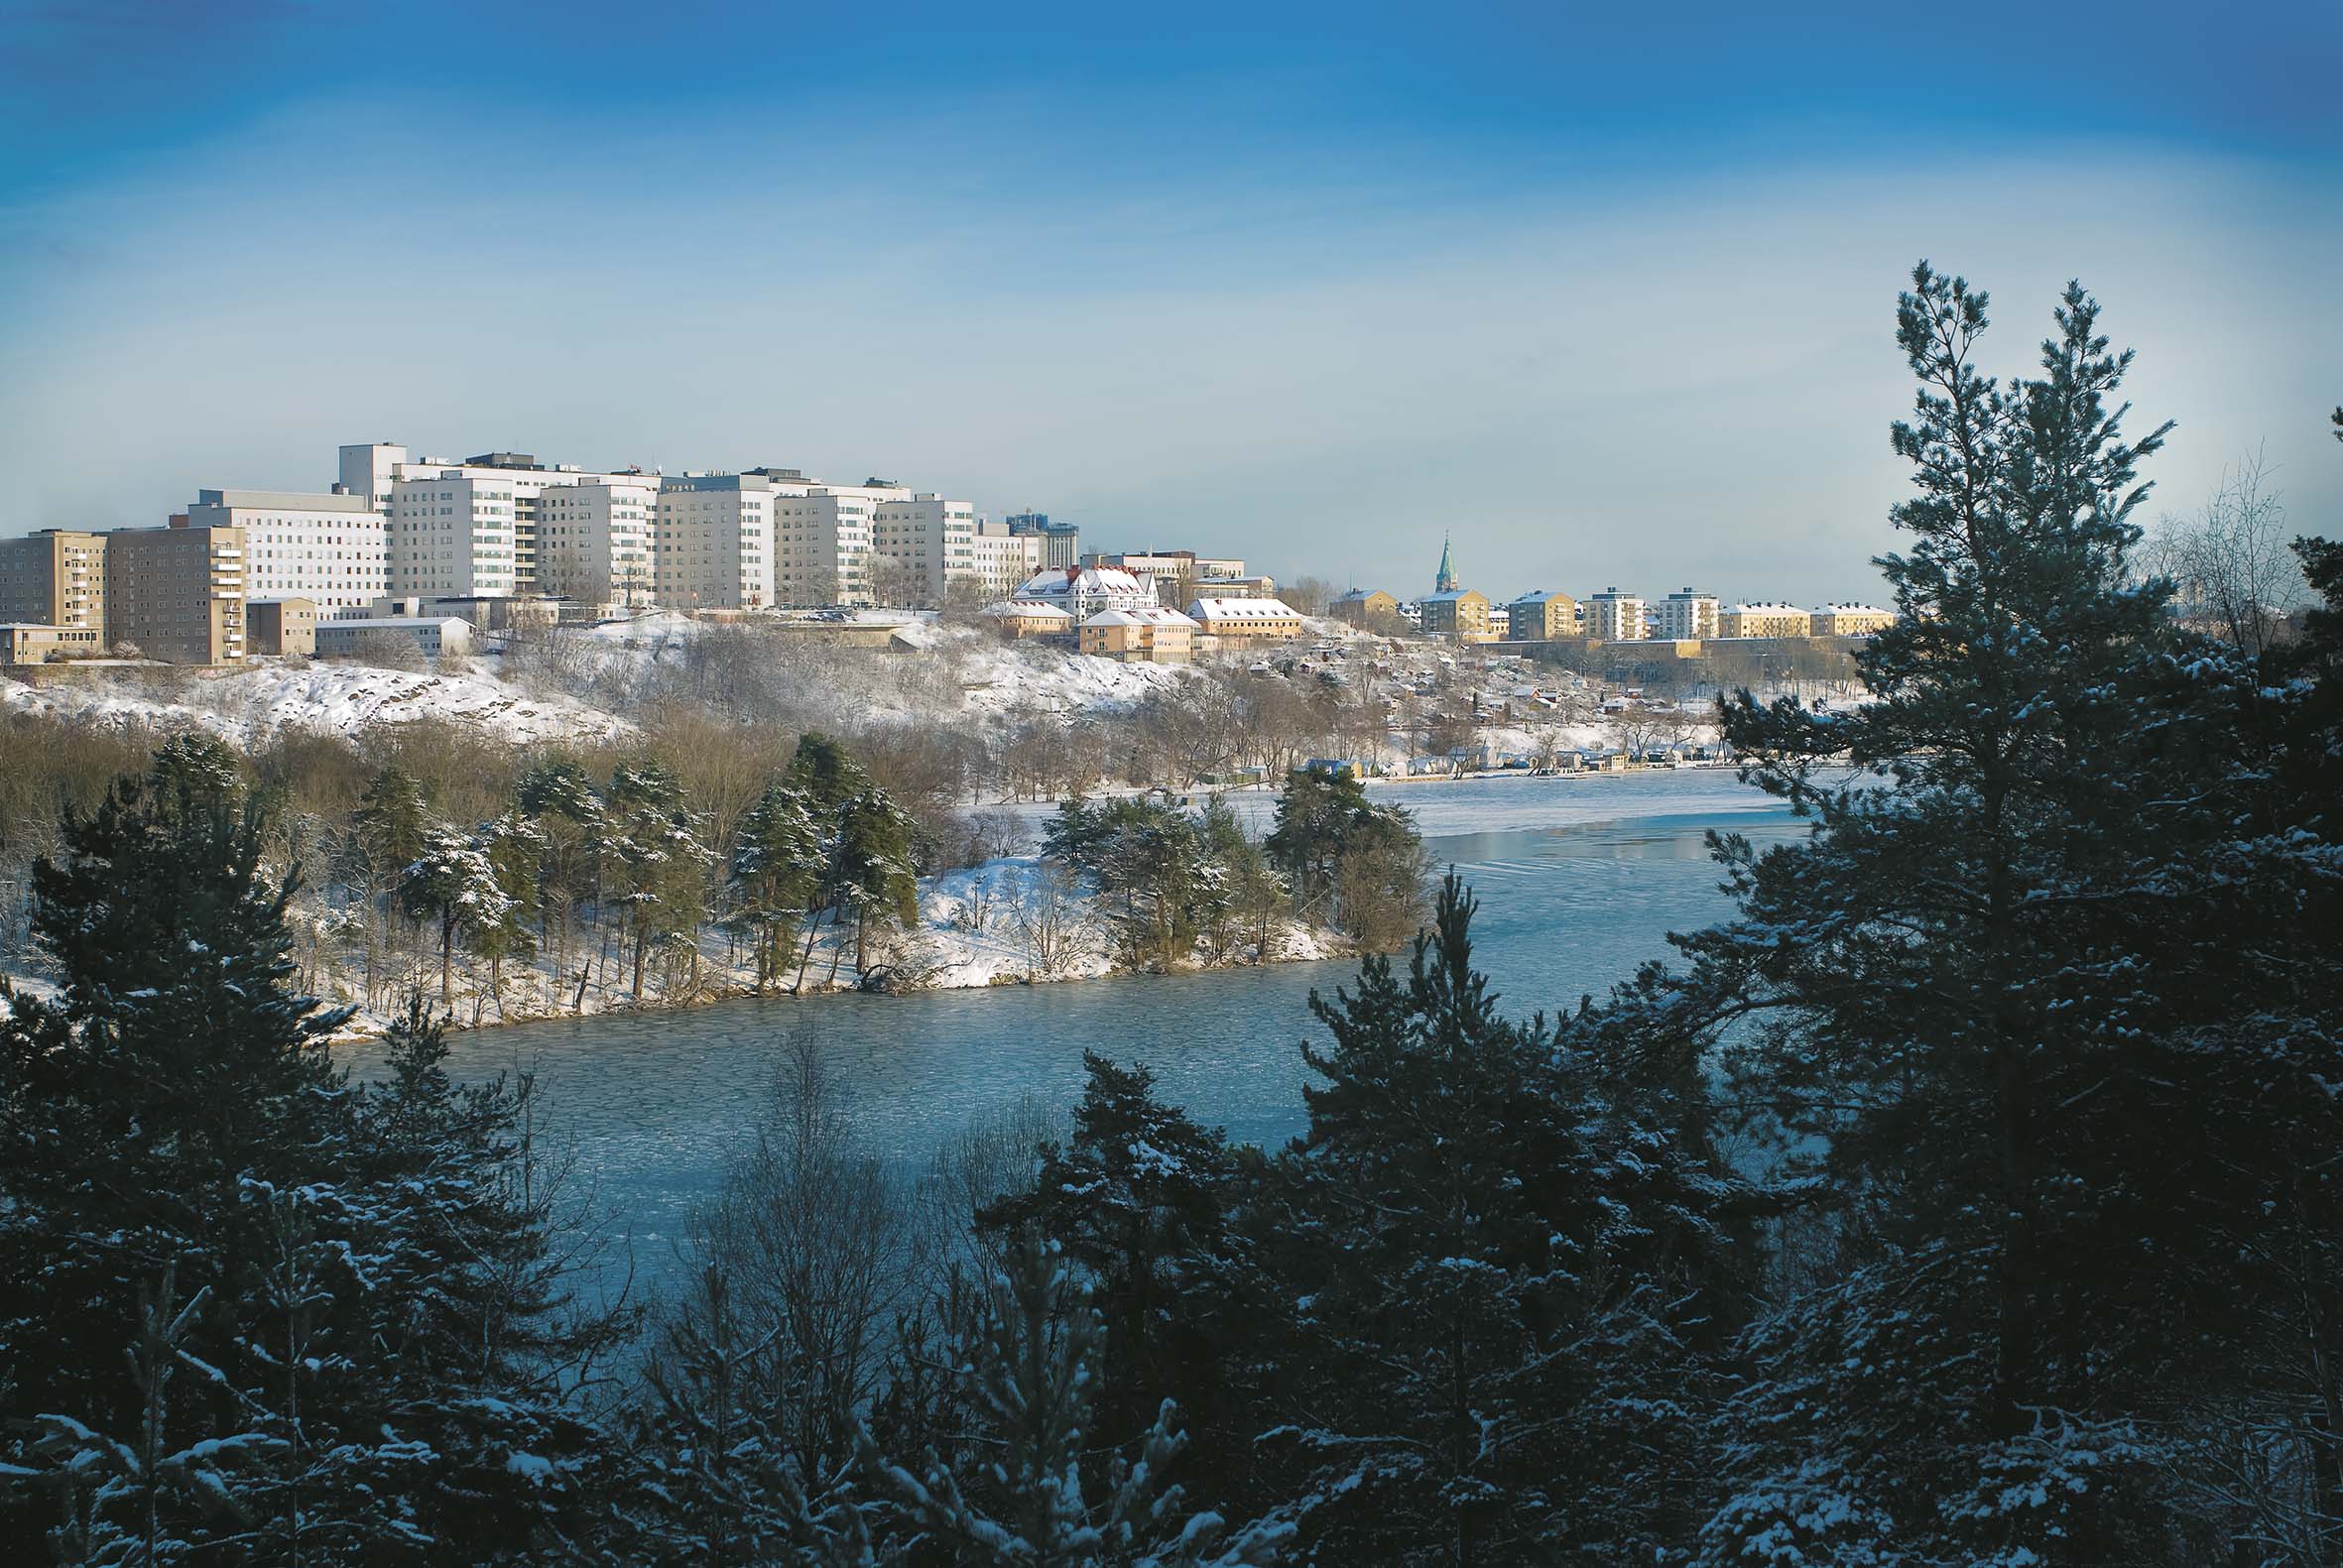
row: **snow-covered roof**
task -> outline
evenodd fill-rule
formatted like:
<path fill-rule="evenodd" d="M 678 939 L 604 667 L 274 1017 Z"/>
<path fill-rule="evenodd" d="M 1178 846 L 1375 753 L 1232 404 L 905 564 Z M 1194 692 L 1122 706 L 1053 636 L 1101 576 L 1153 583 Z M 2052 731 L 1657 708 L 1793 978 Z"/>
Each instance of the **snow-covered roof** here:
<path fill-rule="evenodd" d="M 1806 615 L 1810 613 L 1800 607 L 1784 603 L 1746 603 L 1730 606 L 1730 613 L 1741 614 L 1784 614 Z"/>
<path fill-rule="evenodd" d="M 1072 620 L 1072 614 L 1061 605 L 1023 600 L 1014 600 L 990 605 L 984 613 L 999 618 L 1057 619 Z"/>
<path fill-rule="evenodd" d="M 1893 612 L 1883 608 L 1869 605 L 1849 603 L 1832 603 L 1823 607 L 1819 613 L 1877 615 L 1881 616 L 1892 616 Z"/>
<path fill-rule="evenodd" d="M 1299 620 L 1298 612 L 1279 599 L 1260 596 L 1239 597 L 1199 597 L 1188 607 L 1188 617 L 1198 621 L 1253 620 Z"/>
<path fill-rule="evenodd" d="M 1018 589 L 1016 596 L 1020 600 L 1032 598 L 1064 598 L 1080 593 L 1152 595 L 1154 589 L 1142 583 L 1137 575 L 1122 568 L 1106 566 L 1052 568 L 1034 575 Z"/>
<path fill-rule="evenodd" d="M 1126 626 L 1152 625 L 1161 627 L 1174 625 L 1192 627 L 1196 624 L 1187 616 L 1166 607 L 1148 607 L 1131 610 L 1105 610 L 1088 617 L 1079 624 L 1083 627 Z"/>
<path fill-rule="evenodd" d="M 1510 603 L 1517 604 L 1542 604 L 1558 599 L 1573 603 L 1578 602 L 1571 596 L 1557 590 L 1536 590 L 1520 595 Z"/>
<path fill-rule="evenodd" d="M 1486 600 L 1486 596 L 1473 589 L 1451 589 L 1424 595 L 1417 602 L 1420 603 L 1453 602 L 1469 596 Z"/>
<path fill-rule="evenodd" d="M 1371 590 L 1354 588 L 1337 597 L 1333 603 L 1362 602 L 1378 595 L 1389 597 L 1383 590 Z"/>
<path fill-rule="evenodd" d="M 360 617 L 334 619 L 320 624 L 319 630 L 348 631 L 367 630 L 411 631 L 425 627 L 443 629 L 449 626 L 458 626 L 470 630 L 472 623 L 456 617 Z"/>

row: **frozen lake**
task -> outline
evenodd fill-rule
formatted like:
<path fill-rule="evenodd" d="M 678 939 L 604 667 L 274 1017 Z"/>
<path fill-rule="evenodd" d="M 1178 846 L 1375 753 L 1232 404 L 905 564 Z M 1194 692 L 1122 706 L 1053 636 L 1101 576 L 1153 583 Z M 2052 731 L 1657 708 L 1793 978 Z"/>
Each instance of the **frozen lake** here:
<path fill-rule="evenodd" d="M 1239 1140 L 1279 1144 L 1302 1129 L 1300 1040 L 1325 1038 L 1306 1009 L 1308 993 L 1349 983 L 1356 960 L 888 997 L 850 995 L 733 1002 L 691 1011 L 603 1016 L 456 1034 L 450 1064 L 462 1076 L 536 1070 L 557 1125 L 605 1202 L 626 1217 L 646 1270 L 659 1273 L 678 1224 L 710 1189 L 770 1093 L 777 1050 L 794 1032 L 816 1042 L 851 1087 L 854 1114 L 877 1148 L 906 1163 L 923 1162 L 945 1138 L 1029 1093 L 1068 1109 L 1081 1090 L 1083 1049 L 1154 1067 L 1168 1096 Z M 1396 786 L 1377 794 L 1415 809 L 1441 864 L 1454 866 L 1480 894 L 1476 955 L 1512 1015 L 1564 1010 L 1665 952 L 1665 932 L 1701 926 L 1729 910 L 1702 840 L 1709 827 L 1736 829 L 1763 843 L 1802 833 L 1805 825 L 1726 772 L 1685 771 L 1585 779 L 1509 779 Z M 363 1076 L 380 1056 L 368 1045 L 342 1057 Z"/>

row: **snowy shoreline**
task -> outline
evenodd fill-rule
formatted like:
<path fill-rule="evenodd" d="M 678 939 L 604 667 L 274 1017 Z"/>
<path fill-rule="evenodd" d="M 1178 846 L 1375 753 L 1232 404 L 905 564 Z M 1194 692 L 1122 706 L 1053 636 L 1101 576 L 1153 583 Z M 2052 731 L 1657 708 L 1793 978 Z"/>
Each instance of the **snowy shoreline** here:
<path fill-rule="evenodd" d="M 1248 967 L 1356 957 L 1353 946 L 1333 931 L 1285 918 L 1271 955 L 1232 954 L 1219 963 L 1184 963 L 1163 970 L 1133 971 L 1112 957 L 1112 917 L 1097 913 L 1087 893 L 1067 912 L 1066 952 L 1039 967 L 1002 915 L 1039 869 L 1038 855 L 1005 857 L 921 880 L 921 925 L 880 957 L 885 967 L 909 974 L 904 983 L 875 988 L 879 995 L 1068 983 L 1148 972 L 1191 977 Z M 1779 801 L 1739 782 L 1731 766 L 1531 776 L 1516 771 L 1427 780 L 1367 781 L 1370 791 L 1406 804 L 1426 841 L 1488 833 L 1546 831 L 1650 817 L 1777 810 Z M 622 992 L 590 994 L 582 1007 L 514 1004 L 510 995 L 500 1016 L 491 1000 L 473 1017 L 474 991 L 458 993 L 457 1029 L 487 1029 L 563 1018 L 678 1011 L 749 999 L 811 1001 L 827 995 L 868 994 L 846 951 L 834 983 L 827 979 L 833 949 L 826 932 L 808 965 L 806 989 L 758 988 L 746 962 L 724 963 L 721 942 L 704 955 L 710 974 L 685 995 L 636 998 Z M 1253 832 L 1266 830 L 1279 793 L 1258 786 L 1218 792 Z M 1023 801 L 1009 807 L 1033 830 L 1058 809 L 1059 801 Z M 359 1042 L 378 1034 L 386 1020 L 362 1014 L 336 1042 Z M 530 976 L 537 1000 L 549 992 L 542 969 Z"/>

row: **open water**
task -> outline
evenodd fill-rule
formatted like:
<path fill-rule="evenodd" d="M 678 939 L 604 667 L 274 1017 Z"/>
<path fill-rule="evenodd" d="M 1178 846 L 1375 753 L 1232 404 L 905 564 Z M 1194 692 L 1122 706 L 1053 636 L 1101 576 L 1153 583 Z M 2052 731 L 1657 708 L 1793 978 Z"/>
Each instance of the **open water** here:
<path fill-rule="evenodd" d="M 1325 1041 L 1306 1000 L 1352 981 L 1356 960 L 885 997 L 852 995 L 741 1001 L 688 1011 L 610 1015 L 465 1032 L 452 1037 L 451 1069 L 463 1077 L 536 1071 L 556 1127 L 603 1206 L 621 1218 L 639 1260 L 657 1276 L 682 1221 L 713 1188 L 772 1092 L 777 1052 L 793 1032 L 812 1038 L 850 1088 L 853 1113 L 878 1151 L 912 1166 L 973 1122 L 1030 1094 L 1068 1109 L 1081 1091 L 1083 1049 L 1154 1067 L 1165 1095 L 1237 1139 L 1277 1145 L 1303 1129 L 1301 1040 Z M 1479 893 L 1475 955 L 1510 1013 L 1558 1012 L 1630 975 L 1643 959 L 1667 955 L 1666 932 L 1698 928 L 1730 910 L 1703 839 L 1710 828 L 1742 832 L 1763 845 L 1805 832 L 1803 823 L 1727 773 L 1680 771 L 1591 779 L 1505 779 L 1392 787 L 1386 796 L 1416 809 L 1435 854 Z M 363 1077 L 380 1065 L 374 1046 L 352 1047 L 345 1059 Z"/>

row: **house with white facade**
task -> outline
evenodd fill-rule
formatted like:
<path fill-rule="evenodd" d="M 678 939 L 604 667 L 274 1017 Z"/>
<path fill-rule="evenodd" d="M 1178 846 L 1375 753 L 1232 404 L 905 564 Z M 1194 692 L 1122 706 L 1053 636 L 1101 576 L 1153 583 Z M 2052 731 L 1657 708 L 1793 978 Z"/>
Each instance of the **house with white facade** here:
<path fill-rule="evenodd" d="M 1155 607 L 1160 602 L 1154 584 L 1118 567 L 1076 566 L 1038 572 L 1017 589 L 1015 600 L 1053 605 L 1066 610 L 1078 622 L 1104 610 L 1132 610 Z"/>

